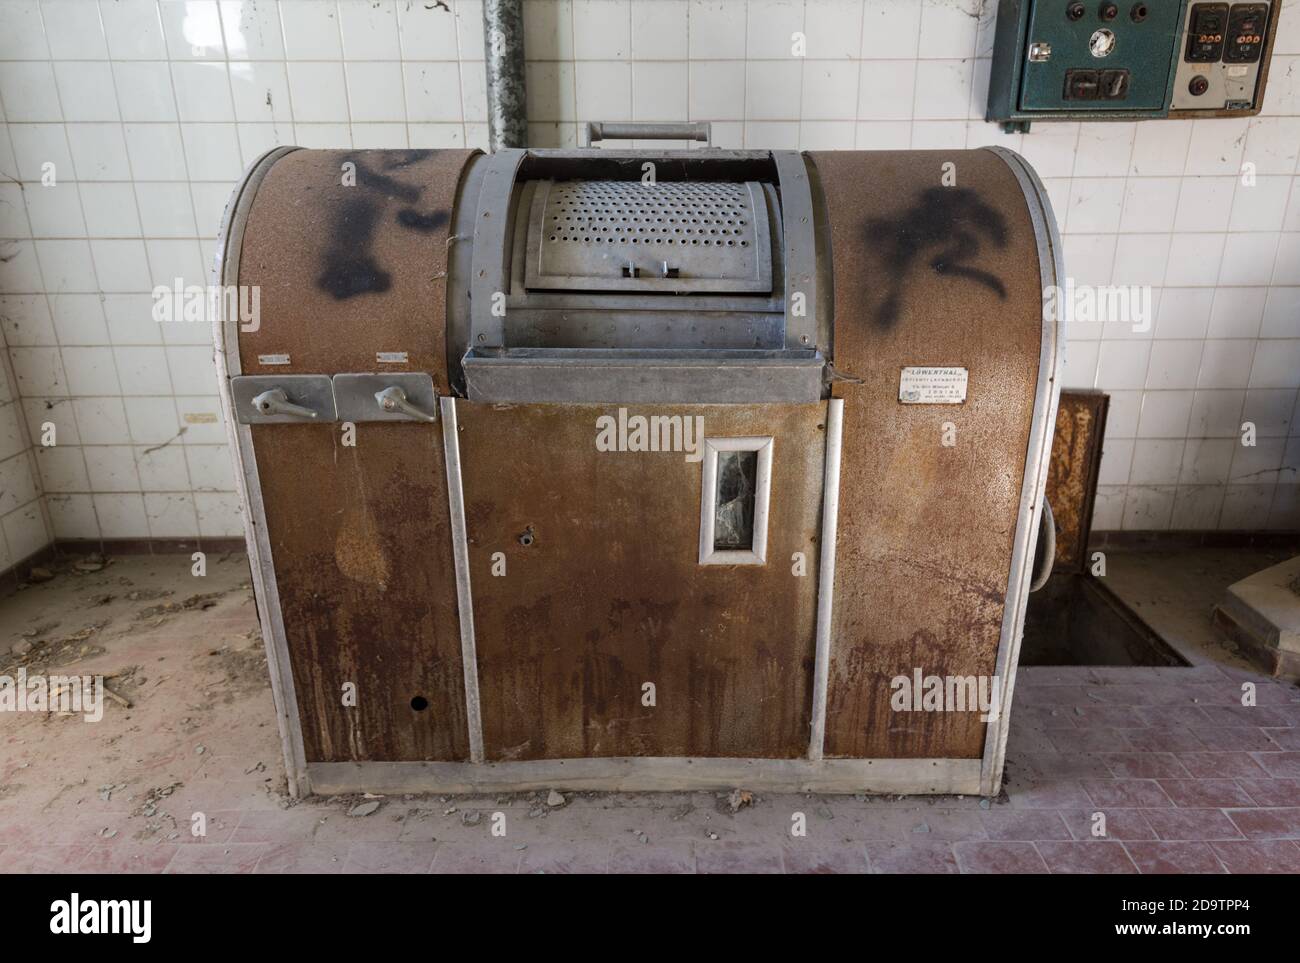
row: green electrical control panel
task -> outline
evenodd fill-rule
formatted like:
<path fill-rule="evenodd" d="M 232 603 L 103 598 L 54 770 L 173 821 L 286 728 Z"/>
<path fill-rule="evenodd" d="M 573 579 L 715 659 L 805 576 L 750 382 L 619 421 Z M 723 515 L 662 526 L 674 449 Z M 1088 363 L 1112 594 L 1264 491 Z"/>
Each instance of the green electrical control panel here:
<path fill-rule="evenodd" d="M 1010 130 L 1026 130 L 1032 121 L 1129 119 L 1210 116 L 1241 116 L 1259 113 L 1280 0 L 1234 3 L 1185 0 L 999 0 L 986 117 Z"/>

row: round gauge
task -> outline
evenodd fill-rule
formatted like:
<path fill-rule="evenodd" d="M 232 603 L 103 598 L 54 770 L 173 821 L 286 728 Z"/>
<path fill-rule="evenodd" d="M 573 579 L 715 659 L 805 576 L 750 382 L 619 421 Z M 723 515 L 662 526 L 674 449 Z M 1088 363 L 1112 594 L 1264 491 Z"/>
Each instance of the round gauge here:
<path fill-rule="evenodd" d="M 1094 32 L 1089 40 L 1089 49 L 1093 57 L 1100 58 L 1108 56 L 1114 49 L 1116 42 L 1116 37 L 1112 31 L 1103 28 Z"/>

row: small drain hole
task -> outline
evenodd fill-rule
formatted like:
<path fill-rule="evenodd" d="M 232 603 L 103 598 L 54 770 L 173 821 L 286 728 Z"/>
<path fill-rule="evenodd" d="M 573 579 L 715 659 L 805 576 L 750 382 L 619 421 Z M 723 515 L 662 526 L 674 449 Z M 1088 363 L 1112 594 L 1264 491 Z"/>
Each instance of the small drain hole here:
<path fill-rule="evenodd" d="M 425 697 L 417 695 L 410 700 L 410 707 L 417 712 L 424 711 L 428 708 L 429 704 L 428 700 Z"/>

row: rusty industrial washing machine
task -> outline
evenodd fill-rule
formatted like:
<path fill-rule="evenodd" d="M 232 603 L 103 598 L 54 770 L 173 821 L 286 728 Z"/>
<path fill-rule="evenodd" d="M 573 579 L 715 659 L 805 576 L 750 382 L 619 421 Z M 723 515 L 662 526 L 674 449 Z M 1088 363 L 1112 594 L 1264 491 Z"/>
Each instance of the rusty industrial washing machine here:
<path fill-rule="evenodd" d="M 1017 656 L 1040 521 L 1062 343 L 1043 294 L 1061 276 L 1059 239 L 1043 186 L 1023 159 L 1008 151 L 499 150 L 325 150 L 276 148 L 252 166 L 228 205 L 216 271 L 218 284 L 259 292 L 256 317 L 228 309 L 217 323 L 217 353 L 291 793 L 744 788 L 769 790 L 992 794 L 999 790 Z"/>

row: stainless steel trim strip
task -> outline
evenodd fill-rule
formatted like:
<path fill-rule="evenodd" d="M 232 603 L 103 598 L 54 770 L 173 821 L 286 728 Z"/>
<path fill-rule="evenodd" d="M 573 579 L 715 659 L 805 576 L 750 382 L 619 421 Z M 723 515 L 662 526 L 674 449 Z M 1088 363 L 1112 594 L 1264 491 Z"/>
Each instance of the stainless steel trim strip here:
<path fill-rule="evenodd" d="M 314 763 L 309 767 L 313 786 L 319 793 L 334 794 L 364 791 L 391 794 L 418 793 L 491 793 L 559 789 L 577 791 L 681 791 L 733 789 L 738 786 L 770 792 L 977 794 L 981 767 L 979 759 L 835 759 L 819 761 L 800 759 L 684 757 L 604 757 L 487 763 L 392 762 Z"/>
<path fill-rule="evenodd" d="M 822 398 L 824 363 L 822 358 L 770 358 L 727 361 L 702 357 L 676 359 L 584 358 L 558 350 L 549 358 L 539 352 L 524 356 L 476 357 L 472 351 L 462 360 L 470 401 L 496 403 L 610 403 L 717 404 L 815 403 Z"/>
<path fill-rule="evenodd" d="M 826 445 L 820 554 L 810 741 L 808 758 L 813 761 L 822 760 L 824 749 L 831 639 L 834 613 L 833 603 L 843 421 L 843 399 L 833 398 L 828 401 Z"/>
<path fill-rule="evenodd" d="M 1054 310 L 1052 316 L 1043 318 L 1042 345 L 1034 408 L 1035 414 L 1028 443 L 1019 510 L 995 673 L 1001 682 L 998 718 L 988 724 L 982 763 L 981 793 L 990 796 L 999 790 L 1004 765 L 1009 716 L 1031 578 L 1033 549 L 1043 502 L 1059 397 L 1059 382 L 1064 359 L 1064 345 L 1059 314 Z M 1004 148 L 988 147 L 1008 164 L 1023 189 L 1036 236 L 1043 288 L 1060 284 L 1064 276 L 1061 240 L 1047 191 L 1030 165 L 1020 155 Z"/>
<path fill-rule="evenodd" d="M 245 506 L 244 527 L 257 608 L 264 635 L 273 696 L 285 765 L 288 793 L 296 799 L 311 793 L 300 718 L 274 568 L 250 427 L 237 422 L 230 392 L 230 378 L 241 373 L 238 342 L 238 317 L 229 317 L 224 297 L 219 315 L 213 319 L 215 354 L 222 409 L 235 462 L 235 481 L 241 504 Z M 278 147 L 266 153 L 251 165 L 228 205 L 221 228 L 212 275 L 214 283 L 238 284 L 239 256 L 248 215 L 259 184 L 274 163 L 297 147 Z"/>
<path fill-rule="evenodd" d="M 483 737 L 469 560 L 459 448 L 456 398 L 442 397 L 441 404 L 444 443 L 462 651 L 463 669 L 471 763 L 482 763 L 484 759 Z"/>

